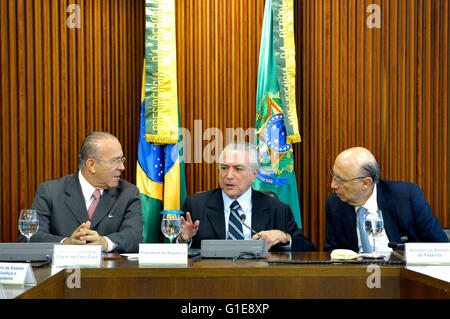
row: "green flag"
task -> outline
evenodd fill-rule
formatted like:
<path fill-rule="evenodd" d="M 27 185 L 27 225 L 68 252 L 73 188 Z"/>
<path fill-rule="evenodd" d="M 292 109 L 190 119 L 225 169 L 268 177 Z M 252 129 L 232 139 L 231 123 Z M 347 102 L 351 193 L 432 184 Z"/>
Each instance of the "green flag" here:
<path fill-rule="evenodd" d="M 293 0 L 266 0 L 261 40 L 256 103 L 256 111 L 255 128 L 256 134 L 255 141 L 261 157 L 260 170 L 252 188 L 258 190 L 267 190 L 272 191 L 278 195 L 279 199 L 290 206 L 297 224 L 301 229 L 301 219 L 294 165 L 293 143 L 302 141 L 298 131 L 298 123 L 295 98 L 295 49 L 293 25 Z"/>

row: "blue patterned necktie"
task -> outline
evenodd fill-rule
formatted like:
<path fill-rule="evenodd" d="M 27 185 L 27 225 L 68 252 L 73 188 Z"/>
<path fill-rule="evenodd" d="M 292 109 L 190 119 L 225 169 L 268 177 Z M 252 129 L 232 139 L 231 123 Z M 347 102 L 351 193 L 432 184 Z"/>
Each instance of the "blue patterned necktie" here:
<path fill-rule="evenodd" d="M 239 219 L 238 210 L 240 206 L 238 202 L 235 200 L 230 206 L 230 215 L 228 223 L 228 234 L 227 239 L 230 240 L 240 240 L 244 239 L 242 227 L 242 225 Z"/>
<path fill-rule="evenodd" d="M 372 252 L 372 248 L 369 242 L 369 239 L 364 227 L 367 210 L 365 207 L 361 206 L 362 207 L 359 207 L 357 211 L 358 219 L 358 226 L 360 235 L 361 243 L 362 248 L 364 253 L 370 253 Z"/>

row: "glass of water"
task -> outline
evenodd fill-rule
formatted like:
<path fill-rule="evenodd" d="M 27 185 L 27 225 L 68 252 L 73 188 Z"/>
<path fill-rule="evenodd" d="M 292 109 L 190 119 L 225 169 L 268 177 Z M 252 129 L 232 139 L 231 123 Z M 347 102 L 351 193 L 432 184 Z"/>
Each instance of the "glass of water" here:
<path fill-rule="evenodd" d="M 37 213 L 37 211 L 32 209 L 23 209 L 20 211 L 19 222 L 19 230 L 21 234 L 27 238 L 27 242 L 29 243 L 30 242 L 30 238 L 37 232 L 39 227 L 39 223 Z"/>
<path fill-rule="evenodd" d="M 366 232 L 368 236 L 373 238 L 373 251 L 370 255 L 370 257 L 376 258 L 378 257 L 382 257 L 382 255 L 378 255 L 376 252 L 375 240 L 377 236 L 381 234 L 383 230 L 384 226 L 382 214 L 382 210 L 378 210 L 375 212 L 370 212 L 366 215 L 364 227 Z"/>
<path fill-rule="evenodd" d="M 165 237 L 167 237 L 170 241 L 170 243 L 173 243 L 173 239 L 174 239 L 178 236 L 181 231 L 182 228 L 180 216 L 183 212 L 175 210 L 165 210 L 160 213 L 164 216 L 162 216 L 161 225 L 161 230 Z"/>

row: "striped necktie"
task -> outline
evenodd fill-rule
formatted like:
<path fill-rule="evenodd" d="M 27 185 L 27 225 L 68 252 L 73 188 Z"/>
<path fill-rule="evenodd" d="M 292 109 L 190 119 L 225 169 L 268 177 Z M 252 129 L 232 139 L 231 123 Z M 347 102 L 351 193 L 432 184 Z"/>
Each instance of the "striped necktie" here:
<path fill-rule="evenodd" d="M 228 223 L 228 234 L 227 239 L 230 240 L 240 240 L 244 239 L 242 225 L 239 218 L 238 211 L 239 207 L 240 207 L 239 203 L 235 200 L 230 206 L 230 215 Z"/>

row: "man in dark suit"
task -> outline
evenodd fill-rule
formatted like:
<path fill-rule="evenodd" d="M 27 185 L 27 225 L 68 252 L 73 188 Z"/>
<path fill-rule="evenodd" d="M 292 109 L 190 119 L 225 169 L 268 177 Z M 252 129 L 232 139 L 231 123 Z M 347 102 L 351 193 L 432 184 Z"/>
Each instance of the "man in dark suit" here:
<path fill-rule="evenodd" d="M 363 252 L 361 236 L 366 234 L 358 229 L 357 222 L 359 217 L 357 212 L 360 207 L 369 211 L 381 210 L 384 223 L 384 228 L 381 235 L 377 237 L 376 248 L 384 251 L 388 250 L 388 242 L 400 243 L 406 240 L 410 242 L 448 242 L 448 238 L 442 229 L 438 220 L 432 213 L 431 208 L 418 185 L 411 183 L 390 181 L 380 179 L 380 168 L 375 158 L 366 148 L 356 147 L 347 150 L 338 155 L 331 171 L 332 179 L 331 187 L 336 191 L 326 199 L 326 238 L 324 250 L 329 251 L 337 248 Z"/>
<path fill-rule="evenodd" d="M 84 139 L 79 156 L 79 172 L 54 180 L 42 183 L 37 189 L 32 208 L 38 210 L 39 222 L 39 230 L 30 240 L 37 242 L 60 242 L 66 244 L 101 244 L 104 251 L 137 252 L 139 243 L 142 242 L 142 217 L 140 197 L 138 189 L 133 185 L 119 178 L 124 169 L 124 157 L 120 143 L 115 136 L 104 132 L 93 132 Z"/>
<path fill-rule="evenodd" d="M 311 251 L 315 250 L 314 245 L 304 237 L 302 230 L 298 228 L 289 206 L 275 198 L 261 192 L 253 190 L 251 186 L 256 177 L 259 166 L 258 153 L 255 147 L 248 143 L 232 143 L 225 148 L 219 158 L 219 188 L 191 196 L 186 199 L 183 209 L 186 214 L 186 219 L 182 217 L 182 231 L 178 238 L 178 242 L 191 242 L 191 247 L 199 248 L 202 239 L 267 239 L 269 249 L 276 250 Z M 242 220 L 248 226 L 254 230 L 257 234 L 252 233 L 247 227 L 240 225 Z M 238 218 L 233 224 L 231 217 L 235 212 Z M 236 228 L 238 229 L 235 237 L 232 231 Z"/>

